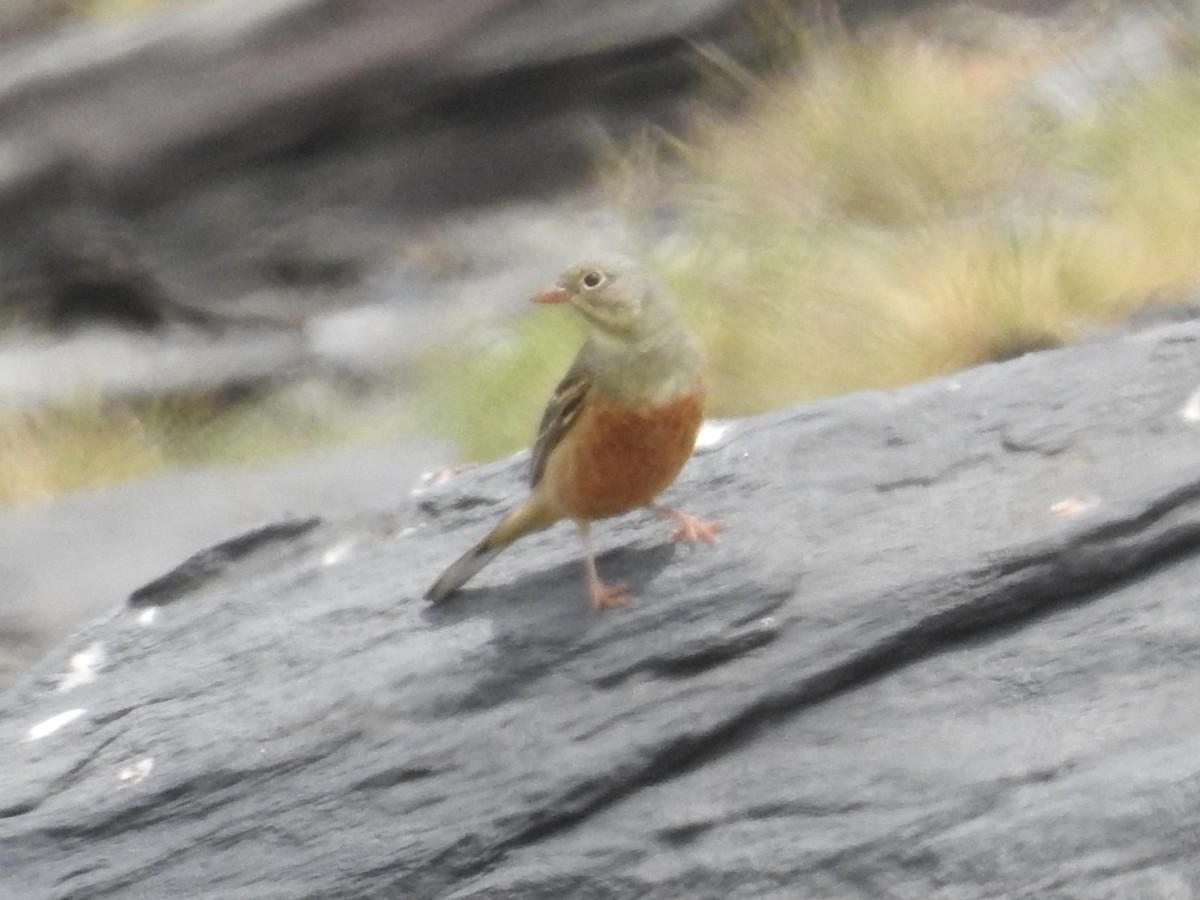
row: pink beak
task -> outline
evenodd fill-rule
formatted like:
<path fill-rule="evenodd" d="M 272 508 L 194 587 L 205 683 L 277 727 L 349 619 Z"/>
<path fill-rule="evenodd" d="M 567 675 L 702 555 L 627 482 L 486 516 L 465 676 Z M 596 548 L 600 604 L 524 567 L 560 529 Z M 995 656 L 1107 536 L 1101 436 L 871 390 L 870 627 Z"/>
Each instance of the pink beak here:
<path fill-rule="evenodd" d="M 568 301 L 572 293 L 561 286 L 556 285 L 539 292 L 532 297 L 532 302 L 544 304 L 560 304 Z"/>

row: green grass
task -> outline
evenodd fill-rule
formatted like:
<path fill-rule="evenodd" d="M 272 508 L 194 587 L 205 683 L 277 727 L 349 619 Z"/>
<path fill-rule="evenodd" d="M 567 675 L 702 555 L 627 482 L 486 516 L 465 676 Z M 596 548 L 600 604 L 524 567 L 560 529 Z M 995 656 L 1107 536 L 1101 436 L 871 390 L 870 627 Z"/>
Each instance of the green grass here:
<path fill-rule="evenodd" d="M 566 309 L 542 307 L 530 310 L 531 314 L 507 324 L 505 335 L 490 334 L 487 342 L 467 341 L 456 350 L 438 349 L 432 352 L 426 364 L 426 389 L 417 402 L 417 419 L 427 430 L 454 440 L 461 454 L 468 459 L 480 460 L 531 445 L 545 401 L 570 363 L 583 338 L 583 328 Z"/>

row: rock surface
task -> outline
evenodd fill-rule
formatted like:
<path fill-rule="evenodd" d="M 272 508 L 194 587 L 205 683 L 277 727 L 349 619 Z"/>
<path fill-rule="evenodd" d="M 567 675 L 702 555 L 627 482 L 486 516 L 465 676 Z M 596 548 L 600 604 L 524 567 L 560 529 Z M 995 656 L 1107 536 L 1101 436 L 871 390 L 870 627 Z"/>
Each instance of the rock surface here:
<path fill-rule="evenodd" d="M 334 516 L 392 505 L 407 496 L 419 476 L 441 464 L 449 450 L 431 442 L 409 442 L 324 453 L 305 460 L 270 466 L 214 468 L 164 475 L 106 489 L 69 496 L 42 506 L 0 511 L 0 689 L 6 688 L 29 664 L 88 620 L 123 601 L 131 592 L 201 547 L 281 518 L 302 520 L 315 516 Z"/>
<path fill-rule="evenodd" d="M 1184 898 L 1200 888 L 1200 326 L 1193 321 L 997 364 L 901 390 L 865 393 L 736 422 L 694 459 L 668 497 L 681 507 L 728 523 L 720 545 L 692 550 L 665 545 L 663 522 L 636 514 L 601 527 L 603 573 L 636 584 L 635 602 L 610 614 L 589 613 L 582 595 L 576 537 L 565 525 L 528 539 L 501 556 L 465 593 L 434 609 L 418 599 L 430 580 L 520 494 L 524 460 L 506 460 L 457 477 L 386 514 L 279 530 L 217 549 L 73 637 L 0 699 L 0 895 L 43 898 L 157 897 L 734 898 Z"/>

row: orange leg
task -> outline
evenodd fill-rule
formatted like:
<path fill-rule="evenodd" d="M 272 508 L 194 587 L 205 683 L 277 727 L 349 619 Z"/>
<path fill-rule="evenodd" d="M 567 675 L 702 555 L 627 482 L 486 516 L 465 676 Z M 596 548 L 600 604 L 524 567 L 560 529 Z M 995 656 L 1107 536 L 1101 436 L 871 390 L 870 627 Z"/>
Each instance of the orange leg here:
<path fill-rule="evenodd" d="M 607 585 L 599 578 L 590 541 L 590 523 L 583 521 L 577 521 L 584 545 L 584 566 L 590 603 L 593 609 L 599 610 L 612 608 L 624 605 L 629 601 L 629 586 L 624 583 Z"/>
<path fill-rule="evenodd" d="M 651 504 L 647 507 L 655 512 L 669 517 L 675 520 L 679 526 L 671 535 L 672 540 L 684 540 L 690 542 L 696 542 L 717 543 L 717 533 L 725 527 L 722 522 L 704 522 L 690 515 L 668 507 L 656 504 Z"/>

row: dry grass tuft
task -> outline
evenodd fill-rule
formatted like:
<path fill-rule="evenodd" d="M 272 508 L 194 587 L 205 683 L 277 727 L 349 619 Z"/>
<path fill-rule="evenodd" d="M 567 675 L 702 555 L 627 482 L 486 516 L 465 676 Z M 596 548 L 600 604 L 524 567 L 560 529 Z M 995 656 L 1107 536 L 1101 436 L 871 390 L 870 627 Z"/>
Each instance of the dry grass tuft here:
<path fill-rule="evenodd" d="M 0 411 L 0 505 L 39 502 L 65 492 L 96 488 L 165 471 L 205 465 L 263 463 L 331 444 L 360 444 L 396 438 L 413 430 L 409 412 L 392 402 L 348 404 L 339 396 L 313 398 L 280 392 L 257 391 L 236 398 L 203 395 L 175 397 L 151 401 L 102 404 L 84 398 L 70 405 L 27 411 Z"/>
<path fill-rule="evenodd" d="M 662 200 L 683 208 L 685 237 L 649 261 L 682 298 L 710 351 L 714 372 L 713 414 L 734 415 L 861 388 L 891 386 L 1072 341 L 1085 326 L 1117 320 L 1147 303 L 1194 292 L 1200 276 L 1200 65 L 1113 97 L 1088 121 L 1065 123 L 1037 102 L 1031 84 L 1042 65 L 1070 54 L 1070 38 L 1020 36 L 1020 54 L 979 40 L 964 50 L 894 31 L 871 40 L 824 34 L 820 40 L 798 40 L 802 61 L 792 76 L 752 84 L 748 102 L 735 117 L 712 114 L 696 122 L 690 138 L 658 137 L 610 167 L 606 190 L 647 219 Z M 553 324 L 520 325 L 501 354 L 453 368 L 452 386 L 443 381 L 438 405 L 448 432 L 475 458 L 527 445 L 542 401 L 560 368 L 561 341 L 546 334 Z"/>

